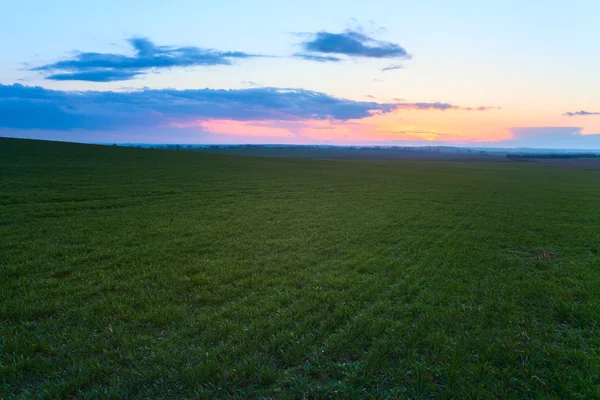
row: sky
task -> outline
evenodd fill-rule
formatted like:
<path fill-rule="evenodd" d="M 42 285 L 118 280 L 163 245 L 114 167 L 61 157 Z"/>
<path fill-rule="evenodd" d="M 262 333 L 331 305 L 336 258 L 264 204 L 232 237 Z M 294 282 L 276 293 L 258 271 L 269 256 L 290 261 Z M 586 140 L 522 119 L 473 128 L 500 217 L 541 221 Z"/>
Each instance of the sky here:
<path fill-rule="evenodd" d="M 95 143 L 418 145 L 461 145 L 465 146 L 600 149 L 600 23 L 600 0 L 551 1 L 346 1 L 329 0 L 292 2 L 270 1 L 154 1 L 0 0 L 0 136 Z"/>

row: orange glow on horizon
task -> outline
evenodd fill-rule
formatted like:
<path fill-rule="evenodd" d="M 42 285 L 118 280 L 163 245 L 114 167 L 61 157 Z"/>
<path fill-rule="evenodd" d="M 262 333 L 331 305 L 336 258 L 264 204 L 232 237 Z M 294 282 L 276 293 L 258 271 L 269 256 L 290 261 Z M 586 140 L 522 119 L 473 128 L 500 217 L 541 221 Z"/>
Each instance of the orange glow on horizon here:
<path fill-rule="evenodd" d="M 172 122 L 171 126 L 179 128 L 198 128 L 205 132 L 249 139 L 263 137 L 276 143 L 278 138 L 285 142 L 308 143 L 336 143 L 345 144 L 411 142 L 419 142 L 463 144 L 490 143 L 513 139 L 510 127 L 533 126 L 577 126 L 572 124 L 578 122 L 567 117 L 557 116 L 554 121 L 543 120 L 541 116 L 526 114 L 517 110 L 510 113 L 504 110 L 495 110 L 482 111 L 458 109 L 439 110 L 435 109 L 409 109 L 400 108 L 388 113 L 376 113 L 366 118 L 351 120 L 317 120 L 313 119 L 297 120 L 256 120 L 242 121 L 226 119 L 211 119 L 182 122 Z"/>

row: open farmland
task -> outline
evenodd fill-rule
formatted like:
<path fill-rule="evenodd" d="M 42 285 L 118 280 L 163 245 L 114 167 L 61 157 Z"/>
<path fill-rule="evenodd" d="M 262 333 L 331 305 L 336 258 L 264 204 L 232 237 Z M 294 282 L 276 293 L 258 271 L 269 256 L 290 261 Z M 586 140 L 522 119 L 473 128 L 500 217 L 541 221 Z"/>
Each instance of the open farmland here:
<path fill-rule="evenodd" d="M 572 168 L 586 170 L 600 170 L 600 158 L 540 158 L 534 160 L 542 164 L 543 164 L 566 168 Z"/>
<path fill-rule="evenodd" d="M 505 156 L 505 152 L 498 151 L 494 152 L 452 148 L 395 148 L 385 148 L 369 147 L 363 148 L 341 147 L 321 147 L 299 146 L 286 147 L 254 146 L 216 146 L 190 147 L 181 146 L 185 150 L 217 154 L 246 156 L 303 158 L 316 159 L 350 159 L 420 161 L 483 161 L 501 162 L 508 161 Z"/>
<path fill-rule="evenodd" d="M 0 139 L 0 398 L 107 398 L 188 397 L 279 398 L 594 398 L 600 396 L 600 172 L 515 162 L 411 162 L 392 160 L 326 160 L 249 157 L 6 139 Z"/>

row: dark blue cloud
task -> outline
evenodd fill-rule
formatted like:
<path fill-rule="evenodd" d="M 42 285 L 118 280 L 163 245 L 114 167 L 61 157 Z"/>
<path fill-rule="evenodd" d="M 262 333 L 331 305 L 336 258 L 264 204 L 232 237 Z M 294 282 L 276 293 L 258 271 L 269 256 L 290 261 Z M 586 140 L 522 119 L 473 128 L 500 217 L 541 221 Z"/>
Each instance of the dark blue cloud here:
<path fill-rule="evenodd" d="M 204 49 L 196 47 L 182 47 L 158 46 L 146 38 L 132 38 L 128 40 L 134 51 L 134 56 L 106 53 L 84 52 L 77 53 L 73 58 L 33 68 L 32 70 L 48 73 L 47 79 L 58 80 L 76 80 L 102 82 L 128 80 L 154 69 L 166 69 L 178 67 L 229 65 L 236 59 L 244 59 L 261 56 L 242 52 L 223 52 L 210 49 Z"/>
<path fill-rule="evenodd" d="M 596 115 L 600 115 L 600 112 L 590 112 L 581 110 L 581 111 L 572 112 L 568 112 L 563 114 L 565 116 L 571 116 L 569 117 L 575 116 L 579 116 Z"/>
<path fill-rule="evenodd" d="M 255 88 L 231 90 L 200 89 L 196 90 L 177 90 L 173 89 L 153 90 L 148 89 L 128 92 L 94 91 L 71 92 L 19 85 L 0 85 L 0 128 L 69 130 L 74 129 L 99 130 L 110 130 L 136 127 L 168 125 L 172 122 L 182 122 L 200 119 L 269 120 L 333 119 L 338 120 L 358 119 L 370 116 L 374 112 L 391 112 L 397 105 L 372 102 L 362 102 L 338 98 L 322 93 L 299 89 Z"/>
<path fill-rule="evenodd" d="M 108 82 L 128 80 L 132 79 L 137 76 L 142 74 L 142 72 L 133 70 L 131 71 L 123 70 L 107 69 L 105 70 L 95 70 L 79 72 L 63 73 L 52 74 L 46 77 L 48 79 L 60 81 L 74 80 L 96 82 Z"/>
<path fill-rule="evenodd" d="M 331 56 L 321 56 L 312 54 L 302 53 L 296 53 L 295 52 L 294 57 L 299 58 L 310 61 L 323 62 L 338 62 L 342 61 L 340 58 Z"/>
<path fill-rule="evenodd" d="M 302 43 L 303 49 L 308 52 L 331 54 L 337 54 L 355 57 L 380 58 L 389 58 L 410 59 L 410 56 L 404 48 L 399 45 L 394 43 L 377 40 L 363 33 L 353 30 L 347 30 L 342 33 L 333 33 L 322 31 L 311 35 L 311 39 Z"/>
<path fill-rule="evenodd" d="M 257 121 L 292 121 L 310 119 L 352 120 L 364 118 L 377 113 L 387 113 L 397 109 L 483 110 L 488 108 L 461 107 L 446 103 L 380 103 L 373 101 L 357 101 L 334 97 L 323 93 L 302 89 L 284 89 L 264 87 L 226 90 L 222 89 L 148 89 L 125 92 L 99 91 L 61 91 L 15 84 L 5 85 L 0 84 L 0 128 L 63 130 L 81 129 L 88 130 L 112 130 L 163 126 L 203 119 L 226 119 L 242 121 L 252 120 Z"/>

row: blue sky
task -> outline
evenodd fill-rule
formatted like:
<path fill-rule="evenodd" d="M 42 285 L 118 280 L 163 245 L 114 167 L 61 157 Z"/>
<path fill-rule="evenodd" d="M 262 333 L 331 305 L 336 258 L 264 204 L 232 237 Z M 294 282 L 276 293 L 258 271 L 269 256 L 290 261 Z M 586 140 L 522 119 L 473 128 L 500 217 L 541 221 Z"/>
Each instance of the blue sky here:
<path fill-rule="evenodd" d="M 315 1 L 292 2 L 267 1 L 227 2 L 171 1 L 5 1 L 0 3 L 0 84 L 13 87 L 0 90 L 0 135 L 89 142 L 282 143 L 334 143 L 347 144 L 430 143 L 486 145 L 532 145 L 548 147 L 600 148 L 600 89 L 598 48 L 600 1 L 489 2 Z M 149 68 L 132 72 L 121 63 L 109 71 L 115 81 L 93 82 L 101 71 L 57 69 L 68 64 L 81 68 L 81 54 L 117 55 L 136 65 L 148 63 L 149 57 L 137 56 L 131 38 L 144 38 L 170 61 L 184 54 L 187 63 L 162 68 L 153 54 Z M 344 112 L 324 107 L 317 113 L 298 112 L 298 107 L 320 107 L 305 100 L 315 91 L 319 100 L 346 107 Z M 218 92 L 197 92 L 184 98 L 195 105 L 181 106 L 182 95 L 166 96 L 164 89 L 182 91 L 211 89 Z M 44 100 L 32 99 L 30 87 L 45 88 Z M 160 105 L 139 102 L 142 89 Z M 202 64 L 208 55 L 226 61 L 215 65 Z M 120 92 L 119 103 L 112 102 L 111 97 L 106 91 Z M 226 98 L 215 96 L 222 89 L 234 90 Z M 357 51 L 342 40 L 366 46 Z M 423 107 L 418 104 L 446 104 L 452 107 Z M 309 54 L 312 61 L 292 56 L 299 53 Z M 79 76 L 87 80 L 57 80 Z M 323 57 L 342 61 L 313 61 Z M 73 94 L 83 91 L 94 91 L 77 97 Z M 325 39 L 332 34 L 333 48 Z M 259 103 L 261 112 L 252 112 Z"/>

